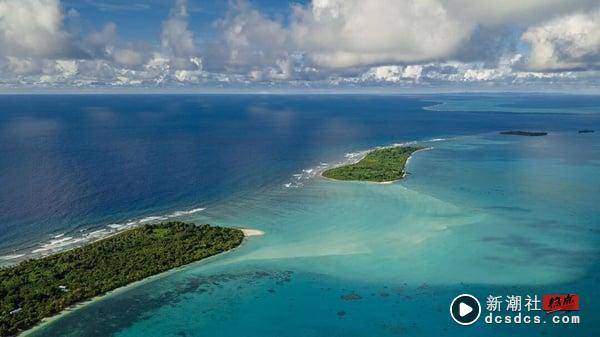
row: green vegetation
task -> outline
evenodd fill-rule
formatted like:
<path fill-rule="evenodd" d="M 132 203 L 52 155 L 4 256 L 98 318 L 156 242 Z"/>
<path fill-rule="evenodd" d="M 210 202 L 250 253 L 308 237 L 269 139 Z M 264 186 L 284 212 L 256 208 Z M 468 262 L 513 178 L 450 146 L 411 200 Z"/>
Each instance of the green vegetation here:
<path fill-rule="evenodd" d="M 505 135 L 509 135 L 528 136 L 544 136 L 548 134 L 547 132 L 535 132 L 527 131 L 513 130 L 509 130 L 511 131 L 506 131 L 500 132 L 500 134 Z"/>
<path fill-rule="evenodd" d="M 0 336 L 14 335 L 38 323 L 42 318 L 51 316 L 74 304 L 84 301 L 139 280 L 234 248 L 242 242 L 243 234 L 241 230 L 203 225 L 198 226 L 181 222 L 170 222 L 135 228 L 84 246 L 39 259 L 32 259 L 11 267 L 0 269 Z"/>
<path fill-rule="evenodd" d="M 404 168 L 407 160 L 412 153 L 423 148 L 414 146 L 400 146 L 388 148 L 378 149 L 370 152 L 361 160 L 357 163 L 338 167 L 327 170 L 322 173 L 323 177 L 339 180 L 346 180 L 380 182 L 387 182 L 401 179 L 405 173 Z"/>

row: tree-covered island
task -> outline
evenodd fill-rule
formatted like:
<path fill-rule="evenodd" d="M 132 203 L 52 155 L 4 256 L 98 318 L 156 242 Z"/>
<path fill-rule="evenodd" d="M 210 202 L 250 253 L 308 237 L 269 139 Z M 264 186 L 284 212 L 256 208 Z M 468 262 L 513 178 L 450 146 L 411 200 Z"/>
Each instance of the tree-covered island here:
<path fill-rule="evenodd" d="M 417 146 L 398 146 L 387 148 L 377 149 L 370 152 L 357 163 L 341 166 L 326 170 L 322 174 L 324 177 L 337 180 L 354 181 L 389 182 L 402 179 L 405 173 L 405 165 L 411 154 L 417 151 L 425 148 Z"/>
<path fill-rule="evenodd" d="M 507 135 L 526 136 L 545 136 L 549 133 L 541 131 L 539 132 L 526 131 L 516 130 L 511 130 L 509 131 L 503 131 L 499 133 L 502 135 Z"/>
<path fill-rule="evenodd" d="M 0 269 L 0 336 L 12 336 L 32 327 L 46 317 L 50 317 L 75 304 L 106 293 L 112 290 L 177 267 L 188 264 L 237 247 L 243 240 L 243 232 L 237 229 L 191 224 L 180 222 L 170 222 L 134 228 L 90 244 L 42 258 L 27 260 L 15 266 Z"/>

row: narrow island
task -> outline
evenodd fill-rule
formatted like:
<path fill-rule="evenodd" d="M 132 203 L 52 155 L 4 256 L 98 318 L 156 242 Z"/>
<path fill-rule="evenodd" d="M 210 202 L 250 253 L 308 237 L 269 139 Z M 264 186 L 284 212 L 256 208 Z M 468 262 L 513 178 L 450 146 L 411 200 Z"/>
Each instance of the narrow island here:
<path fill-rule="evenodd" d="M 582 134 L 583 133 L 594 133 L 594 130 L 590 129 L 581 129 L 583 130 L 579 130 L 578 133 Z"/>
<path fill-rule="evenodd" d="M 241 244 L 244 237 L 242 230 L 204 225 L 198 225 L 180 222 L 168 222 L 134 228 L 84 246 L 38 259 L 27 260 L 15 266 L 0 269 L 0 336 L 12 336 L 34 326 L 44 318 L 52 316 L 76 304 L 159 273 L 209 257 L 234 248 Z"/>
<path fill-rule="evenodd" d="M 508 135 L 527 136 L 545 136 L 549 133 L 545 132 L 537 132 L 525 131 L 515 130 L 511 130 L 509 131 L 504 131 L 500 132 L 500 134 L 504 135 Z"/>
<path fill-rule="evenodd" d="M 405 174 L 405 166 L 407 161 L 414 152 L 425 149 L 424 147 L 414 146 L 398 146 L 387 148 L 377 149 L 370 152 L 357 163 L 341 166 L 326 170 L 322 174 L 323 177 L 337 180 L 350 181 L 365 181 L 382 183 L 391 182 L 402 179 Z"/>

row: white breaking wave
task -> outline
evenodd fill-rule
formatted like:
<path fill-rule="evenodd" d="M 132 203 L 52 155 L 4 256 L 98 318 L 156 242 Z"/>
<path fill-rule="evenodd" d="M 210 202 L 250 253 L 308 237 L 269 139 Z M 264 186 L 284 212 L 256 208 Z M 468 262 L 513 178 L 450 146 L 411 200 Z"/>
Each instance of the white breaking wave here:
<path fill-rule="evenodd" d="M 2 256 L 1 255 L 0 260 L 12 260 L 20 258 L 25 256 L 25 254 L 12 254 L 14 255 L 8 255 Z"/>
<path fill-rule="evenodd" d="M 167 220 L 169 218 L 166 216 L 148 216 L 150 217 L 146 217 L 138 221 L 139 224 L 143 224 L 150 223 L 154 222 Z"/>
<path fill-rule="evenodd" d="M 320 163 L 318 166 L 304 170 L 300 173 L 294 174 L 292 176 L 292 180 L 288 182 L 283 184 L 284 187 L 289 188 L 298 188 L 304 186 L 305 183 L 323 171 L 329 166 L 325 163 Z"/>
<path fill-rule="evenodd" d="M 189 215 L 203 211 L 206 208 L 195 208 L 190 210 L 178 211 L 164 215 L 154 216 L 150 216 L 139 219 L 131 219 L 121 223 L 114 223 L 106 225 L 105 227 L 88 232 L 89 229 L 80 229 L 78 235 L 67 236 L 63 233 L 53 236 L 49 241 L 41 243 L 35 247 L 18 253 L 2 256 L 0 256 L 0 260 L 20 260 L 25 258 L 29 258 L 45 256 L 68 249 L 80 246 L 86 243 L 92 242 L 115 234 L 121 231 L 141 225 L 160 222 Z"/>
<path fill-rule="evenodd" d="M 329 168 L 345 165 L 353 164 L 359 161 L 370 152 L 374 150 L 394 147 L 414 145 L 421 143 L 438 142 L 448 140 L 444 138 L 433 138 L 433 139 L 421 141 L 412 141 L 401 143 L 396 143 L 386 146 L 381 146 L 375 147 L 365 150 L 354 152 L 349 152 L 344 155 L 344 160 L 334 163 L 328 163 L 322 162 L 316 166 L 302 171 L 301 173 L 293 174 L 291 180 L 282 185 L 286 188 L 299 188 L 304 186 L 308 181 L 312 180 L 315 176 L 319 176 L 321 173 Z"/>
<path fill-rule="evenodd" d="M 39 248 L 35 249 L 30 252 L 32 254 L 43 254 L 47 252 L 53 252 L 61 249 L 62 248 L 68 247 L 78 243 L 80 243 L 88 241 L 86 236 L 75 238 L 69 236 L 56 240 L 50 240 L 49 242 L 42 244 Z"/>
<path fill-rule="evenodd" d="M 205 208 L 196 208 L 188 211 L 179 211 L 175 212 L 170 215 L 172 217 L 178 217 L 182 216 L 189 215 L 200 212 L 205 210 Z"/>

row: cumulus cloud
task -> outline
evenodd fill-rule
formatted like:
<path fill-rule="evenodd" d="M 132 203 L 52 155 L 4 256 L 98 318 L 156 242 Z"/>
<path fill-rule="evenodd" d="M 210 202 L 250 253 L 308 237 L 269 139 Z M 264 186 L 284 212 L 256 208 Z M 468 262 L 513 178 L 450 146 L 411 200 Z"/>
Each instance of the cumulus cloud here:
<path fill-rule="evenodd" d="M 53 58 L 66 55 L 70 52 L 69 37 L 67 32 L 63 30 L 62 23 L 63 17 L 58 0 L 1 0 L 0 5 L 0 55 L 19 57 L 40 57 Z"/>
<path fill-rule="evenodd" d="M 195 45 L 193 33 L 188 28 L 188 23 L 187 2 L 184 0 L 177 0 L 175 7 L 172 11 L 170 16 L 167 20 L 163 22 L 160 40 L 163 51 L 170 59 L 171 66 L 175 69 L 196 70 L 201 62 Z"/>
<path fill-rule="evenodd" d="M 395 82 L 400 82 L 404 80 L 413 81 L 417 81 L 420 79 L 423 69 L 422 65 L 410 65 L 405 67 L 397 65 L 392 65 L 388 66 L 382 66 L 374 67 L 370 69 L 362 75 L 361 74 L 361 79 L 365 81 L 372 81 Z"/>
<path fill-rule="evenodd" d="M 81 35 L 72 36 L 63 27 L 65 19 L 79 19 L 80 14 L 72 9 L 67 10 L 65 15 L 62 7 L 57 0 L 0 0 L 0 83 L 48 86 L 88 86 L 156 84 L 164 84 L 176 82 L 196 83 L 202 80 L 202 61 L 192 33 L 188 27 L 188 15 L 185 1 L 177 1 L 172 11 L 162 25 L 159 48 L 142 41 L 121 41 L 118 37 L 118 26 L 113 23 L 107 23 L 100 29 Z"/>
<path fill-rule="evenodd" d="M 582 70 L 600 67 L 600 8 L 590 13 L 580 13 L 564 16 L 547 22 L 539 26 L 531 27 L 522 35 L 521 39 L 530 45 L 530 51 L 526 65 L 530 70 L 543 71 Z"/>
<path fill-rule="evenodd" d="M 84 49 L 88 54 L 88 58 L 95 59 L 104 59 L 116 63 L 116 65 L 134 68 L 138 67 L 145 63 L 150 58 L 149 51 L 150 47 L 144 43 L 123 43 L 118 40 L 117 33 L 117 26 L 113 23 L 107 23 L 101 30 L 92 32 L 83 40 Z"/>
<path fill-rule="evenodd" d="M 289 40 L 289 32 L 280 21 L 269 18 L 246 2 L 240 1 L 233 4 L 223 19 L 218 20 L 215 25 L 219 33 L 217 42 L 208 46 L 207 67 L 214 71 L 223 71 L 244 74 L 251 80 L 257 81 L 270 80 L 283 80 L 291 78 L 293 70 L 293 49 Z"/>
<path fill-rule="evenodd" d="M 469 35 L 474 26 L 472 22 L 460 20 L 452 16 L 442 4 L 433 0 L 406 0 L 402 1 L 390 0 L 371 1 L 351 0 L 314 0 L 311 5 L 304 7 L 296 7 L 291 28 L 292 37 L 298 48 L 307 52 L 311 60 L 317 65 L 337 68 L 399 62 L 413 63 L 439 59 L 453 53 Z"/>
<path fill-rule="evenodd" d="M 133 67 L 138 66 L 144 63 L 145 59 L 145 55 L 140 52 L 138 48 L 122 48 L 114 50 L 113 54 L 113 58 L 115 62 L 121 65 L 129 67 Z"/>

